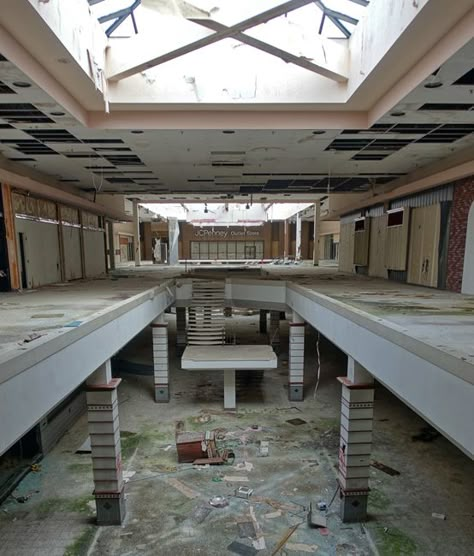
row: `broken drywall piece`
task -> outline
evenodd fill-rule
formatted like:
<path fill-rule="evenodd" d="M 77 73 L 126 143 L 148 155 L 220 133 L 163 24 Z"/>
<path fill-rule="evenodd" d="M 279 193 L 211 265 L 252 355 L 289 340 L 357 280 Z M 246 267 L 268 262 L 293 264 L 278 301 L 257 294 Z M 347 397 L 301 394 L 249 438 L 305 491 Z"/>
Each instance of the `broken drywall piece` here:
<path fill-rule="evenodd" d="M 232 482 L 249 482 L 249 481 L 248 477 L 244 476 L 229 476 L 225 475 L 223 478 L 223 481 Z"/>
<path fill-rule="evenodd" d="M 200 495 L 195 491 L 193 490 L 177 479 L 173 478 L 169 478 L 165 480 L 167 483 L 175 488 L 187 497 L 191 499 L 198 497 Z"/>
<path fill-rule="evenodd" d="M 315 553 L 318 551 L 319 546 L 314 544 L 310 545 L 302 543 L 287 543 L 285 546 L 285 550 L 294 551 L 296 552 Z"/>

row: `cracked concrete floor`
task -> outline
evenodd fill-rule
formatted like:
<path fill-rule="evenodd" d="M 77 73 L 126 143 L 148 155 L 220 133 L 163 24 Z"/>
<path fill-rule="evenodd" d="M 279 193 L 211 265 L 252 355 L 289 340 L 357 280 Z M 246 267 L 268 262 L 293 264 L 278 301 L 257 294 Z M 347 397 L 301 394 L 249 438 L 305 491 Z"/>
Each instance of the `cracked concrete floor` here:
<path fill-rule="evenodd" d="M 122 527 L 96 528 L 93 524 L 92 482 L 90 456 L 75 454 L 75 450 L 87 436 L 87 422 L 83 416 L 43 461 L 40 473 L 31 473 L 18 488 L 15 495 L 31 495 L 23 505 L 10 498 L 0 509 L 0 554 L 30 556 L 34 554 L 101 555 L 149 555 L 200 554 L 212 556 L 231 555 L 229 544 L 242 554 L 271 555 L 288 532 L 300 523 L 278 554 L 303 555 L 310 553 L 335 556 L 375 554 L 470 555 L 473 539 L 472 462 L 441 436 L 429 443 L 412 441 L 411 437 L 427 424 L 379 385 L 376 390 L 373 458 L 401 472 L 393 477 L 373 467 L 371 474 L 370 520 L 364 525 L 340 523 L 337 496 L 328 513 L 328 535 L 308 528 L 304 514 L 309 502 L 330 501 L 336 488 L 340 386 L 335 377 L 344 373 L 345 357 L 322 339 L 321 381 L 315 400 L 312 395 L 315 382 L 315 332 L 307 330 L 306 394 L 304 403 L 287 402 L 287 325 L 282 324 L 280 368 L 265 373 L 262 383 L 241 384 L 238 390 L 238 409 L 236 413 L 222 411 L 222 379 L 214 372 L 197 374 L 179 370 L 177 357 L 172 353 L 172 395 L 170 404 L 154 404 L 151 377 L 125 374 L 119 392 L 124 468 L 131 476 L 126 486 L 128 514 Z M 235 451 L 235 465 L 197 470 L 186 464 L 177 464 L 174 437 L 175 423 L 180 419 L 188 430 L 219 429 L 226 439 L 221 443 Z M 236 316 L 228 320 L 243 343 L 263 343 L 266 339 L 258 333 L 258 316 Z M 226 508 L 211 508 L 207 501 L 214 495 L 224 495 L 230 503 Z M 234 497 L 234 489 L 242 485 L 255 489 L 249 501 Z M 258 457 L 259 440 L 269 440 L 270 457 Z M 174 341 L 173 317 L 169 314 L 171 346 Z M 297 426 L 286 422 L 295 417 L 306 422 Z M 431 516 L 433 512 L 446 514 L 446 521 Z M 143 338 L 136 338 L 137 346 L 143 345 Z M 136 355 L 146 362 L 147 353 Z"/>

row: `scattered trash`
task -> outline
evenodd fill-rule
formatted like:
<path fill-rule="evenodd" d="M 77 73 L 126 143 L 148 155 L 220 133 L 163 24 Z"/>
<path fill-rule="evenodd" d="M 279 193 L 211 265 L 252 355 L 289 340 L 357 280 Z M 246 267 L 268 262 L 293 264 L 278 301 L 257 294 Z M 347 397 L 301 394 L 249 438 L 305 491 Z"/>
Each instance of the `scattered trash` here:
<path fill-rule="evenodd" d="M 169 445 L 165 447 L 164 450 L 165 452 L 169 451 L 172 447 L 172 445 Z"/>
<path fill-rule="evenodd" d="M 277 544 L 273 551 L 272 550 L 271 556 L 275 556 L 286 544 L 289 539 L 294 533 L 301 524 L 302 523 L 298 523 L 290 528 L 281 539 Z"/>
<path fill-rule="evenodd" d="M 41 466 L 38 464 L 33 464 L 30 466 L 30 470 L 35 473 L 40 472 L 41 470 Z"/>
<path fill-rule="evenodd" d="M 202 424 L 207 423 L 211 421 L 211 416 L 208 414 L 203 414 L 203 415 L 196 417 L 195 417 L 191 420 L 195 423 L 199 423 Z"/>
<path fill-rule="evenodd" d="M 237 541 L 233 541 L 227 548 L 230 552 L 232 552 L 241 556 L 253 556 L 258 552 L 254 547 L 248 546 L 242 543 Z"/>
<path fill-rule="evenodd" d="M 221 482 L 223 481 L 222 477 L 218 476 L 212 478 L 212 482 Z"/>
<path fill-rule="evenodd" d="M 177 479 L 173 478 L 168 478 L 167 477 L 166 482 L 175 488 L 187 497 L 191 499 L 195 498 L 199 496 L 198 493 L 193 490 Z"/>
<path fill-rule="evenodd" d="M 31 315 L 30 319 L 31 318 L 38 319 L 59 318 L 60 318 L 64 316 L 64 313 L 60 313 L 56 314 L 37 314 Z"/>
<path fill-rule="evenodd" d="M 257 535 L 254 522 L 250 520 L 250 521 L 237 521 L 238 533 L 240 538 L 247 538 L 256 539 Z"/>
<path fill-rule="evenodd" d="M 282 516 L 282 511 L 280 510 L 276 510 L 278 511 L 268 513 L 263 516 L 266 519 L 272 519 L 277 518 Z"/>
<path fill-rule="evenodd" d="M 285 550 L 295 551 L 297 552 L 316 553 L 319 547 L 316 545 L 310 545 L 302 543 L 287 543 L 285 547 Z"/>
<path fill-rule="evenodd" d="M 198 505 L 193 511 L 190 516 L 193 521 L 198 524 L 202 523 L 213 510 L 209 507 L 208 506 Z"/>
<path fill-rule="evenodd" d="M 371 466 L 391 476 L 396 476 L 400 475 L 400 472 L 378 461 L 374 460 L 371 462 Z"/>
<path fill-rule="evenodd" d="M 417 434 L 412 436 L 412 440 L 415 441 L 430 442 L 439 437 L 440 433 L 433 428 L 429 426 L 426 426 L 421 429 L 420 433 Z"/>
<path fill-rule="evenodd" d="M 319 510 L 321 511 L 325 511 L 327 510 L 327 506 L 326 502 L 318 502 L 317 505 Z"/>
<path fill-rule="evenodd" d="M 322 527 L 318 529 L 320 530 L 319 531 L 322 536 L 328 536 L 329 534 L 329 529 L 325 528 L 327 527 Z"/>
<path fill-rule="evenodd" d="M 260 429 L 258 424 L 255 424 L 251 425 L 251 427 L 253 430 L 257 430 L 258 431 Z"/>
<path fill-rule="evenodd" d="M 221 496 L 214 496 L 209 500 L 209 504 L 214 507 L 219 508 L 223 508 L 229 505 L 229 503 L 225 497 Z"/>
<path fill-rule="evenodd" d="M 441 519 L 442 520 L 446 520 L 446 515 L 444 514 L 433 512 L 432 515 L 433 518 Z"/>
<path fill-rule="evenodd" d="M 75 320 L 77 321 L 73 321 L 64 325 L 63 327 L 68 327 L 72 328 L 79 327 L 82 323 L 84 321 Z"/>
<path fill-rule="evenodd" d="M 253 547 L 257 550 L 266 550 L 266 544 L 264 536 L 261 528 L 256 518 L 253 506 L 250 506 L 249 510 L 250 516 L 254 525 L 256 533 L 256 540 L 253 540 L 252 543 Z"/>
<path fill-rule="evenodd" d="M 43 334 L 32 333 L 27 336 L 22 340 L 19 343 L 18 341 L 18 345 L 22 345 L 26 343 L 29 343 L 39 338 L 45 335 Z"/>
<path fill-rule="evenodd" d="M 267 441 L 260 441 L 260 444 L 258 456 L 261 457 L 268 457 L 269 455 L 269 442 Z"/>
<path fill-rule="evenodd" d="M 308 514 L 307 519 L 308 517 L 308 525 L 313 528 L 326 528 L 327 522 L 326 515 L 320 512 L 316 512 L 313 510 L 312 503 L 310 503 Z"/>
<path fill-rule="evenodd" d="M 304 420 L 299 418 L 295 418 L 291 419 L 286 421 L 286 422 L 295 426 L 298 426 L 303 424 L 307 424 L 308 423 Z"/>
<path fill-rule="evenodd" d="M 253 489 L 246 487 L 242 486 L 235 490 L 235 496 L 241 498 L 245 499 L 249 499 L 253 492 Z"/>
<path fill-rule="evenodd" d="M 132 477 L 136 474 L 136 471 L 124 471 L 123 473 L 123 477 L 124 483 L 125 483 L 129 482 Z"/>
<path fill-rule="evenodd" d="M 254 466 L 252 463 L 245 461 L 235 465 L 234 468 L 236 470 L 242 471 L 247 471 L 249 472 L 253 470 Z"/>
<path fill-rule="evenodd" d="M 248 477 L 244 476 L 229 476 L 225 475 L 223 478 L 223 481 L 230 482 L 247 482 L 249 481 Z"/>

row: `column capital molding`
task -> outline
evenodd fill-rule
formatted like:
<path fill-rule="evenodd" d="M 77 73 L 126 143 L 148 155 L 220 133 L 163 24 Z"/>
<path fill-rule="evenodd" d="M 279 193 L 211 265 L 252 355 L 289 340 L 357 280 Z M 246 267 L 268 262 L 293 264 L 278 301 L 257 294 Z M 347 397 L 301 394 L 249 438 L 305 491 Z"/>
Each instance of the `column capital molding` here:
<path fill-rule="evenodd" d="M 95 391 L 109 391 L 117 389 L 122 380 L 121 378 L 113 378 L 109 383 L 99 384 L 87 385 L 87 390 L 88 392 Z"/>
<path fill-rule="evenodd" d="M 347 387 L 349 389 L 374 389 L 374 384 L 372 383 L 354 383 L 351 381 L 345 376 L 341 376 L 337 377 L 337 379 L 342 385 Z"/>

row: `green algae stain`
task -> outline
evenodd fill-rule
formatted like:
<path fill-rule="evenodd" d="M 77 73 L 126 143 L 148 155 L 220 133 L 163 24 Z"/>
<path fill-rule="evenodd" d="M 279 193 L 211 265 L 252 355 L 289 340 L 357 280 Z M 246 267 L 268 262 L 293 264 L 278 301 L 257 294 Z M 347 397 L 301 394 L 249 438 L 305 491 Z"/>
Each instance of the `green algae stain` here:
<path fill-rule="evenodd" d="M 414 556 L 417 552 L 417 544 L 409 537 L 399 529 L 390 527 L 385 531 L 383 527 L 378 526 L 376 530 L 376 543 L 380 556 Z"/>

